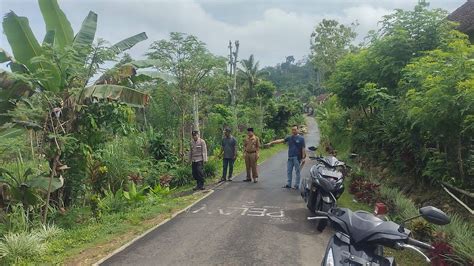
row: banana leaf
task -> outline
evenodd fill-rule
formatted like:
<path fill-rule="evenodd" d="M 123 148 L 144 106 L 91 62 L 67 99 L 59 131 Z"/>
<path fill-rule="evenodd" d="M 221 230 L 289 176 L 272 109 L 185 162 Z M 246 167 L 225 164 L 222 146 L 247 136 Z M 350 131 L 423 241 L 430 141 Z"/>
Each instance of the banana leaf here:
<path fill-rule="evenodd" d="M 88 15 L 84 20 L 79 31 L 76 35 L 73 42 L 74 47 L 78 47 L 91 46 L 94 40 L 97 26 L 98 15 L 94 12 L 90 11 Z"/>
<path fill-rule="evenodd" d="M 79 103 L 83 103 L 87 99 L 104 99 L 108 100 L 117 101 L 127 104 L 134 107 L 143 107 L 148 104 L 149 100 L 149 95 L 139 91 L 124 86 L 105 84 L 103 85 L 96 85 L 85 88 L 80 99 L 79 98 Z"/>
<path fill-rule="evenodd" d="M 138 68 L 145 68 L 154 67 L 160 64 L 158 60 L 150 59 L 145 59 L 143 60 L 136 60 L 129 63 L 131 64 Z"/>
<path fill-rule="evenodd" d="M 118 66 L 116 66 L 108 70 L 101 76 L 99 78 L 95 83 L 96 85 L 101 84 L 102 84 L 125 85 L 128 80 L 129 79 L 136 75 L 136 69 L 134 65 L 128 63 Z"/>
<path fill-rule="evenodd" d="M 73 43 L 74 35 L 73 30 L 69 21 L 59 6 L 57 0 L 38 0 L 39 4 L 42 15 L 46 25 L 46 31 L 55 31 L 55 45 L 62 48 Z"/>
<path fill-rule="evenodd" d="M 18 73 L 29 73 L 29 72 L 28 68 L 24 65 L 18 62 L 12 57 L 7 52 L 0 48 L 0 63 L 4 63 L 8 62 L 7 64 L 13 72 Z M 0 74 L 4 72 L 4 71 L 0 69 Z M 0 89 L 1 87 L 2 81 L 0 81 Z"/>
<path fill-rule="evenodd" d="M 154 70 L 150 71 L 142 70 L 138 70 L 137 72 L 137 76 L 147 76 L 153 79 L 160 79 L 164 81 L 169 84 L 176 84 L 177 82 L 175 77 L 171 75 Z"/>
<path fill-rule="evenodd" d="M 29 25 L 28 19 L 25 17 L 18 17 L 12 10 L 3 18 L 3 26 L 4 32 L 11 47 L 16 61 L 10 58 L 11 62 L 10 66 L 13 72 L 25 72 L 27 68 L 33 72 L 44 73 L 44 77 L 42 83 L 43 87 L 47 90 L 56 91 L 59 89 L 61 81 L 60 73 L 53 63 L 49 63 L 44 60 L 37 60 L 34 62 L 33 58 L 41 58 L 43 51 L 32 31 Z M 24 69 L 20 64 L 27 66 Z"/>
<path fill-rule="evenodd" d="M 111 50 L 112 50 L 117 54 L 118 54 L 133 47 L 133 46 L 142 41 L 148 39 L 148 38 L 145 32 L 143 32 L 123 40 L 111 46 Z"/>
<path fill-rule="evenodd" d="M 33 85 L 27 80 L 22 76 L 17 74 L 4 71 L 0 69 L 0 114 L 4 114 L 15 106 L 12 101 L 16 100 L 22 97 L 27 97 L 33 93 Z M 7 116 L 0 116 L 0 125 L 9 120 Z"/>
<path fill-rule="evenodd" d="M 48 45 L 52 45 L 54 44 L 55 32 L 55 31 L 50 30 L 52 31 L 48 31 L 45 36 L 43 41 L 43 45 L 48 44 Z"/>
<path fill-rule="evenodd" d="M 32 188 L 41 190 L 45 192 L 47 192 L 49 184 L 49 178 L 47 177 L 36 177 L 31 179 L 26 182 L 27 185 Z M 57 190 L 62 187 L 64 183 L 62 179 L 58 178 L 53 178 L 51 184 L 51 192 L 53 192 Z"/>
<path fill-rule="evenodd" d="M 42 49 L 40 45 L 34 35 L 29 25 L 28 19 L 25 17 L 20 17 L 16 15 L 12 10 L 4 16 L 3 23 L 3 29 L 9 43 L 12 49 L 15 59 L 21 63 L 25 65 L 30 69 L 33 70 L 37 69 L 37 66 L 34 66 L 31 62 L 31 58 L 39 56 L 42 54 Z"/>
<path fill-rule="evenodd" d="M 0 49 L 0 63 L 3 63 L 11 61 L 11 57 L 6 51 L 1 48 Z"/>

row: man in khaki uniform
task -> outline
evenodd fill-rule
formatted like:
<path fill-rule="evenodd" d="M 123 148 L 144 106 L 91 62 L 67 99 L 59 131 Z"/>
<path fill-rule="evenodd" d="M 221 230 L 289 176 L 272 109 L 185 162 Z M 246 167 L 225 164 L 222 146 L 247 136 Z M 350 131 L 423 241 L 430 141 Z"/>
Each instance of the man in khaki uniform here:
<path fill-rule="evenodd" d="M 258 177 L 257 162 L 259 158 L 259 147 L 260 149 L 259 137 L 255 136 L 253 128 L 247 128 L 247 136 L 244 142 L 244 156 L 245 160 L 247 177 L 243 182 L 251 182 L 253 178 L 254 183 L 258 183 Z"/>

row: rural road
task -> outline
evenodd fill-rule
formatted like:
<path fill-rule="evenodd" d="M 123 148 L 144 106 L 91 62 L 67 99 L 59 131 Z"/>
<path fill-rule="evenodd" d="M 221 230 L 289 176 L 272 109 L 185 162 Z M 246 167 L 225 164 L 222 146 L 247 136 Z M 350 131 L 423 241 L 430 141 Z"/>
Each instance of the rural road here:
<path fill-rule="evenodd" d="M 234 178 L 234 182 L 228 182 L 216 188 L 214 193 L 183 213 L 148 234 L 117 254 L 105 261 L 100 265 L 316 265 L 321 263 L 330 234 L 327 229 L 324 233 L 317 232 L 315 223 L 306 219 L 310 214 L 298 192 L 281 188 L 285 183 L 287 154 L 286 149 L 260 165 L 260 176 L 258 184 L 242 182 L 244 175 L 242 174 Z M 305 137 L 307 146 L 319 144 L 319 132 L 314 118 L 307 118 L 308 133 Z M 301 176 L 308 175 L 311 162 L 307 162 Z"/>

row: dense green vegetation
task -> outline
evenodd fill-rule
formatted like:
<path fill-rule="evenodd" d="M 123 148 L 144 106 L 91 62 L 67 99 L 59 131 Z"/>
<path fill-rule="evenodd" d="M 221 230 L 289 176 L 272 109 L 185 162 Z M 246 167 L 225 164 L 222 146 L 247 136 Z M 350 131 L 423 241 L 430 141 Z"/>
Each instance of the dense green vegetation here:
<path fill-rule="evenodd" d="M 291 94 L 282 94 L 275 98 L 276 86 L 260 74 L 257 60 L 253 57 L 241 62 L 237 76 L 237 101 L 232 106 L 228 92 L 233 80 L 226 69 L 226 59 L 212 54 L 203 43 L 193 35 L 173 32 L 165 39 L 153 42 L 146 54 L 146 60 L 135 60 L 123 51 L 148 38 L 144 32 L 112 45 L 95 37 L 98 15 L 91 11 L 85 19 L 79 31 L 75 33 L 56 0 L 40 0 L 39 4 L 47 30 L 44 40 L 40 45 L 29 26 L 28 19 L 10 11 L 3 19 L 3 28 L 14 55 L 10 55 L 0 48 L 0 63 L 8 63 L 9 69 L 0 72 L 0 215 L 0 264 L 61 263 L 88 247 L 106 243 L 121 234 L 133 232 L 129 237 L 157 223 L 167 215 L 197 199 L 199 195 L 185 196 L 192 187 L 191 167 L 186 161 L 191 129 L 199 129 L 208 146 L 210 161 L 204 165 L 207 183 L 213 183 L 221 168 L 219 153 L 222 132 L 225 127 L 231 127 L 241 146 L 247 127 L 253 127 L 264 142 L 285 135 L 289 124 L 304 124 L 302 103 Z M 263 150 L 260 157 L 263 161 L 281 148 Z M 242 161 L 239 157 L 236 164 L 237 170 L 242 170 Z M 120 239 L 117 246 L 128 239 Z M 104 70 L 105 65 L 114 66 Z"/>
<path fill-rule="evenodd" d="M 352 47 L 347 43 L 322 42 L 334 48 L 340 47 L 345 55 L 327 69 L 324 84 L 333 95 L 325 103 L 318 107 L 317 114 L 323 136 L 324 145 L 332 145 L 343 156 L 353 152 L 359 154 L 362 168 L 368 170 L 370 165 L 378 166 L 378 171 L 371 171 L 353 177 L 350 183 L 351 191 L 356 199 L 367 204 L 383 201 L 389 206 L 391 218 L 398 221 L 417 213 L 417 206 L 405 195 L 415 191 L 422 204 L 433 202 L 448 211 L 459 210 L 458 206 L 449 206 L 443 198 L 430 193 L 430 189 L 439 192 L 441 182 L 469 190 L 474 186 L 473 144 L 474 56 L 474 48 L 465 34 L 455 30 L 455 24 L 447 20 L 445 10 L 429 9 L 427 2 L 421 1 L 412 11 L 398 10 L 381 21 L 379 30 L 368 35 L 367 43 L 357 48 Z M 473 262 L 472 224 L 453 214 L 453 223 L 444 227 L 434 227 L 417 220 L 412 223 L 415 235 L 434 242 L 437 249 L 438 263 L 469 264 Z M 332 50 L 326 47 L 313 47 L 315 56 L 323 54 L 322 58 L 314 57 L 313 62 L 324 62 L 324 51 Z M 343 35 L 337 23 L 332 23 L 332 30 L 339 34 Z M 342 203 L 352 207 L 351 200 L 345 199 Z M 328 23 L 318 25 L 319 28 L 328 28 Z M 405 177 L 394 179 L 393 175 Z M 472 199 L 461 197 L 468 201 Z"/>

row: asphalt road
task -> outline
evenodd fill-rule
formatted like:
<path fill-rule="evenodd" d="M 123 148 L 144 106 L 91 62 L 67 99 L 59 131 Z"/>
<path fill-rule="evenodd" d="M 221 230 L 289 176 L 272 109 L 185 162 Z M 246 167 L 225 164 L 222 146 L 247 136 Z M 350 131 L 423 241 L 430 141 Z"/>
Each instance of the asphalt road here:
<path fill-rule="evenodd" d="M 285 184 L 287 155 L 286 151 L 278 154 L 261 165 L 259 183 L 243 183 L 244 175 L 235 177 L 233 182 L 227 182 L 215 189 L 214 193 L 191 208 L 145 236 L 119 253 L 106 260 L 102 265 L 316 265 L 321 263 L 330 232 L 318 233 L 315 222 L 306 220 L 309 214 L 298 191 L 280 188 Z M 308 133 L 305 137 L 307 146 L 319 144 L 319 132 L 313 118 L 307 118 Z M 310 163 L 308 162 L 301 175 L 308 175 Z"/>

